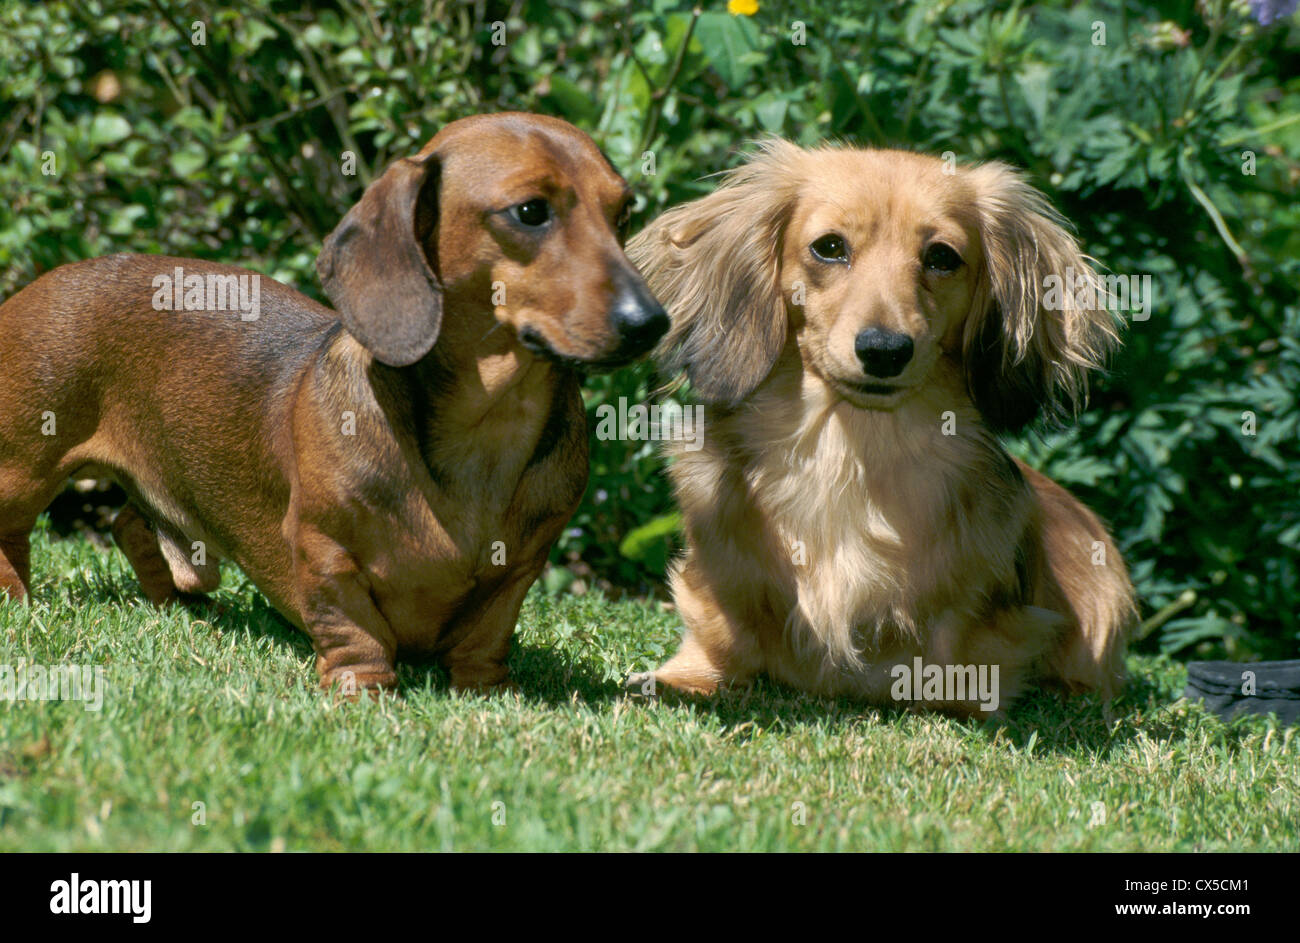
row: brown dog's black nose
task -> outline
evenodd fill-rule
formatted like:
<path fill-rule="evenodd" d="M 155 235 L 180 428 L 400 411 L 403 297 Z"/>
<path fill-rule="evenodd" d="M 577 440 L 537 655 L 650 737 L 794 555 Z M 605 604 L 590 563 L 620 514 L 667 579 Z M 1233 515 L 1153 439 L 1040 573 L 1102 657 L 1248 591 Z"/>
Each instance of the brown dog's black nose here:
<path fill-rule="evenodd" d="M 610 313 L 612 325 L 619 336 L 618 357 L 630 359 L 637 357 L 653 348 L 670 327 L 669 317 L 663 308 L 639 280 L 626 285 L 619 291 Z"/>
<path fill-rule="evenodd" d="M 855 337 L 855 353 L 863 365 L 865 372 L 873 377 L 886 378 L 897 376 L 912 358 L 913 352 L 913 340 L 906 334 L 875 328 L 866 328 Z"/>

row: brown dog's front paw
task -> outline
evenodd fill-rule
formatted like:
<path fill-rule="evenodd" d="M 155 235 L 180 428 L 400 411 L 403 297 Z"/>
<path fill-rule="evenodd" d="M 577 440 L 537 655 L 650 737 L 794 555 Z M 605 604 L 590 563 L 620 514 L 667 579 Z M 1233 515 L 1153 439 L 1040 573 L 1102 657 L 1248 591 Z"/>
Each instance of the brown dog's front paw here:
<path fill-rule="evenodd" d="M 382 690 L 393 691 L 397 690 L 397 676 L 391 669 L 345 668 L 336 668 L 321 674 L 320 685 L 322 690 L 333 693 L 337 697 L 355 699 L 365 690 L 377 691 Z"/>
<path fill-rule="evenodd" d="M 522 689 L 512 680 L 507 679 L 496 683 L 482 683 L 458 684 L 453 681 L 451 688 L 454 694 L 462 696 L 489 696 L 522 695 Z"/>
<path fill-rule="evenodd" d="M 456 665 L 449 667 L 451 687 L 458 694 L 516 693 L 519 689 L 515 683 L 509 679 L 506 667 L 501 664 Z"/>

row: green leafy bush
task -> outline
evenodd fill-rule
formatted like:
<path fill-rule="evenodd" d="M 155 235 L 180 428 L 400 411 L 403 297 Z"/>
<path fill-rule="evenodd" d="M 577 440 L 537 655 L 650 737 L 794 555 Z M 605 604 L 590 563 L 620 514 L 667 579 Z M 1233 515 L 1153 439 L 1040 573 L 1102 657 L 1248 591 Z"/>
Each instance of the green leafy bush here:
<path fill-rule="evenodd" d="M 0 22 L 0 294 L 63 262 L 118 251 L 167 252 L 245 264 L 320 297 L 312 266 L 321 238 L 389 160 L 418 148 L 441 124 L 468 113 L 509 108 L 555 113 L 588 130 L 642 193 L 640 219 L 711 189 L 705 175 L 734 165 L 744 141 L 772 132 L 806 144 L 830 138 L 1021 165 L 1077 225 L 1087 250 L 1115 273 L 1152 275 L 1156 301 L 1149 319 L 1130 324 L 1126 347 L 1076 426 L 1012 442 L 1013 449 L 1074 490 L 1112 523 L 1133 570 L 1147 618 L 1139 645 L 1185 654 L 1294 655 L 1300 647 L 1300 448 L 1300 317 L 1294 288 L 1300 281 L 1300 30 L 1293 15 L 1263 28 L 1243 2 L 1001 4 L 974 0 L 737 2 L 702 7 L 661 0 L 633 8 L 585 0 L 457 3 L 348 0 L 311 5 L 254 0 L 230 9 L 197 3 L 86 0 L 76 3 L 5 3 Z M 675 520 L 660 461 L 650 443 L 595 440 L 592 488 L 555 554 L 554 590 L 583 580 L 643 592 L 655 588 L 674 542 Z M 646 366 L 590 381 L 588 405 L 646 401 L 658 383 Z M 345 151 L 356 155 L 356 176 L 339 173 Z M 207 45 L 192 43 L 201 22 Z"/>

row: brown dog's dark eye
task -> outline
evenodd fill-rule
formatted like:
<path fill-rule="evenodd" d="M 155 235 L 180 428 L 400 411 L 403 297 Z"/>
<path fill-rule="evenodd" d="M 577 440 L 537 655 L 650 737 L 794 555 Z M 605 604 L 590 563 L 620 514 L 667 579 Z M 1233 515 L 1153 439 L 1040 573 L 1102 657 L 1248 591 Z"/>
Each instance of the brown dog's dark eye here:
<path fill-rule="evenodd" d="M 963 263 L 959 254 L 951 247 L 942 243 L 936 243 L 929 246 L 924 252 L 922 261 L 926 269 L 942 274 L 950 274 L 958 269 Z"/>
<path fill-rule="evenodd" d="M 549 204 L 543 199 L 533 199 L 517 205 L 511 208 L 510 213 L 520 223 L 529 227 L 539 227 L 549 221 L 551 217 Z"/>
<path fill-rule="evenodd" d="M 615 221 L 615 229 L 621 236 L 625 236 L 631 221 L 634 209 L 635 201 L 630 199 L 622 207 Z"/>
<path fill-rule="evenodd" d="M 827 234 L 817 239 L 810 245 L 810 249 L 814 256 L 823 262 L 848 262 L 848 247 L 843 238 L 835 234 Z"/>

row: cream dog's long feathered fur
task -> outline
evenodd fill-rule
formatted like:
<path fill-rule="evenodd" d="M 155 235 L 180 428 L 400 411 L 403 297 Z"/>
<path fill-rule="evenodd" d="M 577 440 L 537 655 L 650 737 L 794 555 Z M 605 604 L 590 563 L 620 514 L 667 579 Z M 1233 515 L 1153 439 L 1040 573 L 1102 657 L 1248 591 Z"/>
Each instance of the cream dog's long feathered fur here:
<path fill-rule="evenodd" d="M 1037 677 L 1111 696 L 1123 681 L 1124 634 L 1136 610 L 1121 554 L 1098 519 L 1057 484 L 1007 455 L 996 434 L 1021 429 L 1043 412 L 1068 416 L 1086 397 L 1087 375 L 1119 340 L 1097 278 L 1046 199 L 1004 164 L 960 168 L 908 152 L 831 147 L 809 150 L 770 140 L 711 195 L 665 212 L 632 241 L 627 250 L 673 318 L 659 361 L 670 373 L 684 375 L 706 407 L 703 448 L 675 450 L 671 473 L 685 522 L 688 549 L 671 573 L 672 592 L 687 629 L 682 648 L 653 675 L 670 688 L 702 693 L 763 673 L 813 692 L 897 700 L 896 665 L 997 666 L 1002 705 Z M 990 706 L 950 691 L 925 705 L 965 713 Z M 1050 275 L 1078 281 L 1050 297 Z"/>

